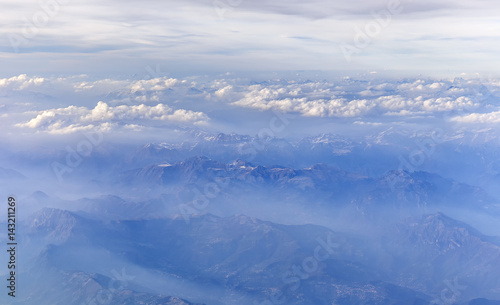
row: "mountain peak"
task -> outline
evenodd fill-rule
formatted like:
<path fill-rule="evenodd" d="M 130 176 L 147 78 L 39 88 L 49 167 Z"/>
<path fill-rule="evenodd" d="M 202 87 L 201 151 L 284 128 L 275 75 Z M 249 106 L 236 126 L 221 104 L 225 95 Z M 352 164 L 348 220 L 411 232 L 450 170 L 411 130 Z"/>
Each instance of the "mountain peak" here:
<path fill-rule="evenodd" d="M 68 211 L 51 208 L 44 208 L 33 214 L 29 220 L 28 219 L 29 227 L 28 232 L 32 234 L 48 234 L 46 237 L 54 243 L 65 241 L 69 237 L 77 223 L 77 216 Z"/>
<path fill-rule="evenodd" d="M 439 213 L 424 215 L 420 217 L 407 220 L 399 226 L 401 232 L 411 240 L 414 244 L 433 245 L 444 252 L 458 248 L 467 245 L 480 245 L 484 239 L 486 237 L 475 229 L 460 221 L 449 217 L 439 212 Z"/>
<path fill-rule="evenodd" d="M 47 194 L 42 191 L 39 190 L 34 192 L 28 197 L 31 199 L 33 199 L 39 202 L 45 202 L 51 198 L 47 195 Z"/>

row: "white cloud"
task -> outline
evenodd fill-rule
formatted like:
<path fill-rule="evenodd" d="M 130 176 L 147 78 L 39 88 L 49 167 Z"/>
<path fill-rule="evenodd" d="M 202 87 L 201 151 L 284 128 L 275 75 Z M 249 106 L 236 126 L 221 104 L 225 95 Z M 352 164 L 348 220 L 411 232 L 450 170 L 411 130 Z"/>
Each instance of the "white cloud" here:
<path fill-rule="evenodd" d="M 386 96 L 376 99 L 380 104 L 381 108 L 392 111 L 409 111 L 416 112 L 420 111 L 429 112 L 436 112 L 456 110 L 480 106 L 476 103 L 474 103 L 469 97 L 459 97 L 455 99 L 450 97 L 436 98 L 425 98 L 422 96 L 418 96 L 415 98 L 405 98 L 401 96 Z"/>
<path fill-rule="evenodd" d="M 464 116 L 460 116 L 452 118 L 451 120 L 455 122 L 466 123 L 474 123 L 493 124 L 500 123 L 500 111 L 493 111 L 495 112 L 485 113 L 472 113 Z"/>
<path fill-rule="evenodd" d="M 129 87 L 132 93 L 139 91 L 162 91 L 173 87 L 179 83 L 179 79 L 162 77 L 160 78 L 155 78 L 147 80 L 141 80 L 133 82 Z"/>
<path fill-rule="evenodd" d="M 128 120 L 144 119 L 151 120 L 170 120 L 178 110 L 173 113 L 173 109 L 163 104 L 159 104 L 155 106 L 147 106 L 143 104 L 130 106 L 126 105 L 122 105 L 114 107 L 111 107 L 107 104 L 99 101 L 95 108 L 91 110 L 88 114 L 81 116 L 81 120 L 85 122 L 96 121 L 100 121 L 117 120 L 121 121 Z M 179 117 L 179 120 L 190 121 L 197 118 L 202 118 L 202 114 L 189 111 L 186 112 L 193 115 L 191 116 Z"/>
<path fill-rule="evenodd" d="M 2 99 L 2 112 L 11 115 L 3 124 L 10 127 L 16 125 L 31 130 L 54 133 L 69 133 L 90 128 L 104 128 L 104 123 L 109 123 L 105 128 L 147 131 L 151 127 L 175 124 L 204 124 L 210 121 L 206 113 L 212 110 L 213 125 L 226 121 L 223 115 L 246 118 L 245 113 L 248 109 L 267 111 L 275 110 L 286 113 L 293 113 L 310 118 L 350 118 L 358 122 L 384 122 L 409 118 L 421 120 L 440 118 L 443 114 L 463 111 L 486 114 L 496 108 L 495 90 L 500 82 L 492 77 L 486 80 L 474 79 L 412 79 L 386 80 L 377 75 L 368 80 L 341 77 L 324 80 L 309 80 L 304 77 L 278 77 L 258 81 L 240 76 L 214 78 L 207 76 L 195 76 L 182 79 L 161 76 L 144 79 L 93 79 L 84 75 L 55 78 L 31 77 L 23 74 L 18 76 L 1 79 Z M 486 118 L 475 115 L 461 120 L 483 120 L 492 121 L 491 116 Z M 88 101 L 100 101 L 97 105 Z M 242 120 L 241 125 L 249 123 Z"/>
<path fill-rule="evenodd" d="M 0 87 L 7 88 L 14 90 L 22 90 L 35 86 L 39 86 L 44 83 L 45 79 L 40 77 L 28 77 L 25 73 L 20 75 L 9 78 L 6 78 L 0 79 Z"/>
<path fill-rule="evenodd" d="M 384 123 L 376 122 L 371 122 L 359 121 L 355 121 L 354 124 L 359 125 L 376 126 L 382 126 L 383 124 Z"/>
<path fill-rule="evenodd" d="M 144 126 L 136 124 L 127 124 L 122 127 L 125 129 L 126 129 L 138 132 L 141 131 L 142 131 L 146 128 Z"/>
<path fill-rule="evenodd" d="M 214 93 L 217 97 L 222 98 L 228 95 L 232 92 L 233 86 L 229 85 L 224 87 L 220 89 L 219 89 Z"/>
<path fill-rule="evenodd" d="M 83 79 L 61 78 L 57 79 L 59 83 L 62 84 L 68 83 L 72 85 L 75 90 L 75 92 L 79 92 L 87 90 L 92 90 L 95 92 L 108 92 L 118 90 L 122 90 L 130 85 L 130 81 L 125 80 L 121 80 L 105 79 L 94 81 L 88 81 L 85 76 Z"/>
<path fill-rule="evenodd" d="M 203 123 L 209 120 L 205 113 L 182 109 L 175 110 L 168 106 L 163 104 L 159 104 L 154 106 L 148 106 L 143 104 L 130 106 L 123 105 L 112 107 L 103 102 L 99 102 L 92 110 L 85 107 L 70 106 L 65 108 L 50 109 L 37 112 L 37 116 L 24 123 L 17 124 L 18 127 L 24 127 L 52 133 L 68 133 L 95 128 L 108 129 L 119 124 L 123 124 L 135 127 L 131 129 L 137 129 L 136 121 L 168 121 L 182 123 Z"/>
<path fill-rule="evenodd" d="M 337 86 L 328 88 L 329 84 L 321 83 L 314 85 L 310 83 L 299 85 L 295 84 L 282 87 L 275 86 L 265 87 L 259 85 L 249 86 L 248 91 L 243 98 L 231 104 L 237 106 L 262 110 L 278 110 L 284 112 L 297 112 L 304 116 L 317 117 L 353 117 L 367 115 L 399 114 L 404 115 L 418 113 L 432 113 L 473 108 L 480 106 L 467 96 L 452 97 L 448 96 L 442 97 L 433 97 L 439 89 L 444 88 L 444 84 L 437 82 L 426 84 L 423 80 L 399 85 L 398 90 L 402 95 L 387 95 L 382 91 L 372 92 L 370 88 L 363 87 L 354 89 L 346 86 Z M 353 97 L 350 91 L 355 89 L 359 94 L 359 98 Z M 378 90 L 389 87 L 385 84 L 376 86 Z M 420 94 L 413 94 L 416 90 Z"/>
<path fill-rule="evenodd" d="M 102 132 L 108 131 L 112 128 L 110 123 L 104 123 L 97 125 L 84 125 L 84 126 L 76 124 L 72 124 L 68 126 L 64 126 L 63 122 L 59 121 L 51 125 L 49 125 L 46 131 L 51 134 L 69 134 L 77 132 L 81 132 L 94 130 L 98 130 Z"/>

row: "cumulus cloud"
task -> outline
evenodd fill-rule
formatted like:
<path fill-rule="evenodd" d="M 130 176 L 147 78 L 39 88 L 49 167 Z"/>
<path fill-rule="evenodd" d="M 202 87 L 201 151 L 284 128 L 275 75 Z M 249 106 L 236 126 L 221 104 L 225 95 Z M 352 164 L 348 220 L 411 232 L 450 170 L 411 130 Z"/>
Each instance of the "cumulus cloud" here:
<path fill-rule="evenodd" d="M 98 121 L 118 120 L 121 121 L 141 119 L 154 120 L 164 120 L 187 121 L 197 121 L 205 118 L 202 113 L 183 110 L 174 110 L 165 104 L 159 104 L 155 106 L 147 106 L 143 104 L 134 106 L 122 105 L 114 107 L 111 107 L 107 104 L 99 101 L 95 108 L 91 110 L 85 115 L 81 116 L 81 120 L 85 122 Z"/>
<path fill-rule="evenodd" d="M 418 113 L 429 113 L 459 110 L 477 107 L 480 106 L 469 97 L 463 96 L 456 96 L 433 97 L 439 90 L 447 86 L 439 82 L 433 82 L 426 84 L 423 80 L 399 85 L 397 89 L 398 95 L 386 94 L 394 89 L 387 85 L 381 85 L 353 88 L 352 84 L 340 86 L 321 83 L 299 85 L 295 84 L 281 87 L 277 86 L 265 87 L 261 85 L 248 86 L 248 91 L 243 98 L 231 104 L 231 105 L 262 110 L 276 110 L 284 112 L 293 112 L 312 117 L 353 117 L 367 115 L 406 115 Z M 390 88 L 390 91 L 384 92 L 382 88 Z M 372 89 L 376 89 L 375 93 Z"/>
<path fill-rule="evenodd" d="M 500 111 L 493 111 L 495 112 L 483 113 L 473 113 L 463 116 L 458 116 L 451 119 L 452 121 L 462 123 L 470 123 L 491 124 L 495 124 L 500 123 Z"/>
<path fill-rule="evenodd" d="M 217 97 L 222 98 L 227 96 L 232 92 L 233 86 L 229 85 L 224 87 L 220 89 L 219 89 L 214 93 Z"/>
<path fill-rule="evenodd" d="M 479 106 L 479 104 L 472 101 L 470 98 L 462 96 L 457 98 L 448 97 L 438 98 L 424 98 L 422 95 L 415 98 L 405 98 L 401 96 L 385 96 L 377 99 L 377 101 L 382 109 L 393 111 L 425 112 L 437 112 L 457 110 Z"/>
<path fill-rule="evenodd" d="M 143 90 L 160 91 L 162 91 L 171 88 L 176 85 L 179 81 L 178 80 L 174 78 L 169 78 L 164 77 L 160 78 L 155 78 L 148 80 L 141 80 L 133 82 L 130 86 L 130 91 L 131 89 L 132 93 Z"/>
<path fill-rule="evenodd" d="M 248 77 L 223 75 L 218 78 L 203 76 L 186 77 L 186 79 L 161 76 L 132 79 L 92 79 L 85 75 L 54 78 L 31 77 L 24 74 L 0 80 L 1 88 L 5 88 L 1 111 L 10 116 L 3 122 L 10 127 L 15 125 L 26 129 L 52 133 L 67 133 L 94 128 L 109 130 L 118 129 L 133 131 L 146 131 L 148 127 L 193 124 L 203 124 L 210 121 L 206 113 L 212 112 L 212 124 L 226 124 L 228 117 L 242 117 L 238 121 L 244 128 L 247 109 L 298 114 L 309 119 L 318 118 L 337 118 L 350 119 L 358 125 L 362 122 L 392 122 L 409 118 L 423 120 L 453 115 L 459 112 L 478 113 L 458 120 L 492 122 L 495 114 L 485 115 L 498 107 L 498 99 L 495 94 L 500 82 L 495 78 L 481 79 L 410 79 L 388 80 L 378 76 L 361 79 L 342 77 L 321 80 L 304 78 L 284 77 L 256 81 Z M 101 101 L 96 104 L 88 101 Z"/>
<path fill-rule="evenodd" d="M 0 95 L 12 96 L 11 101 L 21 100 L 24 95 L 34 97 L 24 101 L 35 105 L 39 104 L 41 96 L 46 106 L 59 106 L 66 103 L 68 99 L 74 100 L 76 98 L 80 99 L 78 103 L 82 106 L 92 107 L 89 101 L 101 100 L 111 105 L 118 105 L 122 104 L 135 105 L 145 104 L 149 105 L 168 104 L 175 102 L 185 96 L 187 91 L 192 88 L 193 84 L 181 79 L 161 76 L 153 77 L 146 75 L 132 79 L 93 79 L 86 75 L 79 75 L 64 77 L 39 77 L 23 74 L 8 78 L 0 79 Z M 20 90 L 24 93 L 19 94 Z"/>
<path fill-rule="evenodd" d="M 175 110 L 168 106 L 163 104 L 159 104 L 154 106 L 148 106 L 143 104 L 130 106 L 123 105 L 112 107 L 105 103 L 100 101 L 92 110 L 85 107 L 70 106 L 65 108 L 51 109 L 41 111 L 36 113 L 37 116 L 26 122 L 17 124 L 18 127 L 24 127 L 52 133 L 68 133 L 96 128 L 103 130 L 107 130 L 122 123 L 129 129 L 138 130 L 140 125 L 136 124 L 135 122 L 147 123 L 153 121 L 166 121 L 170 122 L 199 124 L 209 121 L 205 113 L 182 109 Z"/>
<path fill-rule="evenodd" d="M 7 88 L 13 90 L 22 90 L 35 86 L 39 86 L 44 83 L 45 79 L 41 77 L 28 77 L 25 73 L 20 75 L 9 78 L 6 78 L 0 79 L 0 88 Z"/>

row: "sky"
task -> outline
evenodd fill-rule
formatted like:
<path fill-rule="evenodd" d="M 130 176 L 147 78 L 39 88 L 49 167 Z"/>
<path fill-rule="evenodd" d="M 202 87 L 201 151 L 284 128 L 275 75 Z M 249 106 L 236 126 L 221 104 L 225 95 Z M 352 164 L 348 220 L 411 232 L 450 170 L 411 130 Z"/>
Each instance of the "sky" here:
<path fill-rule="evenodd" d="M 245 0 L 169 1 L 100 1 L 60 0 L 18 1 L 4 0 L 0 14 L 0 139 L 20 143 L 20 137 L 44 142 L 48 137 L 60 139 L 91 131 L 105 132 L 128 141 L 135 138 L 143 142 L 165 137 L 166 131 L 190 128 L 255 135 L 262 133 L 274 136 L 327 133 L 355 133 L 364 135 L 393 128 L 446 126 L 455 129 L 497 130 L 500 119 L 500 85 L 498 69 L 500 21 L 498 15 L 500 3 L 496 1 L 405 1 L 401 0 L 349 1 L 249 1 Z M 281 114 L 293 117 L 293 124 L 287 124 L 286 133 L 268 133 L 271 126 Z"/>
<path fill-rule="evenodd" d="M 40 75 L 59 74 L 129 75 L 142 72 L 146 66 L 161 65 L 166 70 L 177 75 L 181 74 L 218 73 L 240 71 L 277 71 L 300 70 L 343 71 L 392 71 L 405 75 L 423 74 L 430 76 L 456 75 L 460 73 L 491 73 L 491 67 L 498 65 L 500 22 L 498 18 L 500 2 L 492 0 L 466 1 L 361 0 L 268 1 L 229 0 L 179 1 L 119 1 L 43 0 L 39 1 L 3 0 L 0 15 L 0 49 L 1 75 L 5 77 L 23 73 Z"/>

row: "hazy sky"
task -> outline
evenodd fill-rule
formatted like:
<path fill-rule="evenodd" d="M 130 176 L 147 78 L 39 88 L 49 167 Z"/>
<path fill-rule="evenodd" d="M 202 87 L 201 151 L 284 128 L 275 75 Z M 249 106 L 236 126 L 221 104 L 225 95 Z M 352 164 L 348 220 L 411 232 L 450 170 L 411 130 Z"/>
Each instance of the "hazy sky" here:
<path fill-rule="evenodd" d="M 39 1 L 3 0 L 0 15 L 0 49 L 1 75 L 5 77 L 22 73 L 35 74 L 101 74 L 108 75 L 141 73 L 147 65 L 160 65 L 170 72 L 179 73 L 221 72 L 243 70 L 314 70 L 371 71 L 396 70 L 403 74 L 420 73 L 427 75 L 449 75 L 465 72 L 485 72 L 499 64 L 500 2 L 492 0 L 466 1 L 361 0 L 265 1 L 260 0 L 148 1 L 43 0 Z"/>
<path fill-rule="evenodd" d="M 500 84 L 494 68 L 499 66 L 500 1 L 400 1 L 396 0 L 286 1 L 209 0 L 205 1 L 130 1 L 60 0 L 22 1 L 4 0 L 0 13 L 0 137 L 17 140 L 20 135 L 47 135 L 58 137 L 96 130 L 121 135 L 128 140 L 134 135 L 141 139 L 162 133 L 168 129 L 183 127 L 255 134 L 267 128 L 278 112 L 297 118 L 286 129 L 288 134 L 329 132 L 342 133 L 353 127 L 364 132 L 393 127 L 444 124 L 467 129 L 471 126 L 497 126 L 500 122 Z"/>

